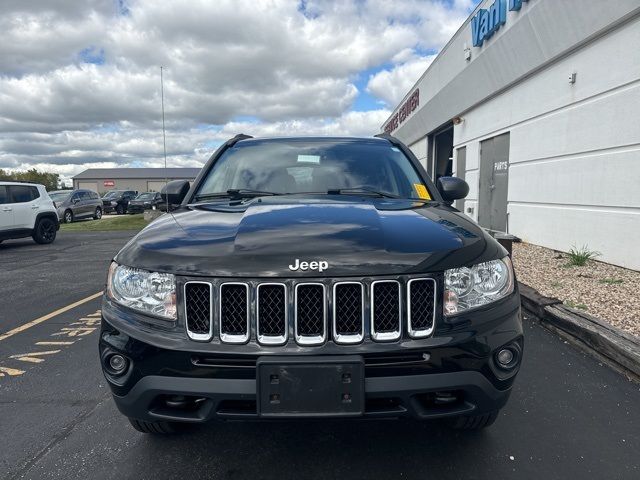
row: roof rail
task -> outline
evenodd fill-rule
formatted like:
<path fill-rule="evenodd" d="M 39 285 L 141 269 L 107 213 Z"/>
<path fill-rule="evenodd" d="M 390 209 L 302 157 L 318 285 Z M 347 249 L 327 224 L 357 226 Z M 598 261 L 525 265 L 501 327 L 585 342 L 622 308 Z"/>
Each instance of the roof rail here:
<path fill-rule="evenodd" d="M 388 133 L 385 132 L 374 135 L 375 138 L 380 138 L 388 140 L 388 141 L 394 145 L 398 146 L 402 144 L 399 139 L 398 139 Z"/>
<path fill-rule="evenodd" d="M 230 147 L 234 145 L 238 142 L 242 140 L 254 138 L 252 136 L 240 133 L 235 136 L 226 142 L 227 147 Z"/>

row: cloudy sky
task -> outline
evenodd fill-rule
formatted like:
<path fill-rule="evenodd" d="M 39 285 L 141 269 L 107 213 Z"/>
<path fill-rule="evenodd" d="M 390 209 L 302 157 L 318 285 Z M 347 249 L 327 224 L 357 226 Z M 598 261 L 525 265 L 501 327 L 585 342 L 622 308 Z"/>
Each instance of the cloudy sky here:
<path fill-rule="evenodd" d="M 32 167 L 59 173 L 66 179 L 88 167 L 155 166 L 163 165 L 160 96 L 160 65 L 164 67 L 168 165 L 173 166 L 201 166 L 218 144 L 239 132 L 256 136 L 316 134 L 321 135 L 372 135 L 472 10 L 477 0 L 301 0 L 3 0 L 0 21 L 0 168 L 23 170 Z"/>

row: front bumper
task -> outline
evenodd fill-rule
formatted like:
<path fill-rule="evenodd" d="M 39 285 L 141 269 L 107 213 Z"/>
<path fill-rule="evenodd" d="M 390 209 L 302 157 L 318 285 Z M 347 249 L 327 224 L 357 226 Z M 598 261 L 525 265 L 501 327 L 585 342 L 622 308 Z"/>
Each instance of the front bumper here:
<path fill-rule="evenodd" d="M 146 210 L 150 210 L 152 206 L 148 205 L 142 205 L 132 204 L 130 203 L 127 209 L 128 214 L 129 213 L 142 213 Z"/>
<path fill-rule="evenodd" d="M 140 379 L 129 392 L 122 396 L 114 395 L 115 402 L 121 413 L 128 417 L 149 421 L 175 421 L 197 423 L 219 420 L 257 420 L 261 418 L 257 412 L 256 397 L 256 379 L 199 378 L 185 378 L 162 376 L 147 376 Z M 484 413 L 504 407 L 510 395 L 512 389 L 498 390 L 479 372 L 464 371 L 449 373 L 367 378 L 365 382 L 365 418 L 401 418 L 432 419 L 450 416 Z M 438 400 L 438 395 L 454 392 L 459 396 L 451 403 L 443 403 Z M 177 407 L 163 400 L 177 397 L 185 397 L 184 406 Z"/>
<path fill-rule="evenodd" d="M 201 422 L 230 419 L 261 420 L 257 404 L 256 364 L 260 358 L 291 355 L 312 357 L 321 360 L 323 356 L 358 355 L 363 359 L 365 372 L 364 388 L 365 402 L 363 417 L 404 417 L 423 419 L 486 413 L 503 407 L 508 400 L 519 366 L 509 371 L 500 370 L 495 364 L 495 353 L 501 346 L 517 344 L 521 353 L 523 344 L 519 297 L 517 293 L 489 308 L 438 326 L 433 337 L 419 340 L 402 340 L 390 343 L 365 342 L 355 346 L 338 346 L 329 342 L 322 347 L 261 347 L 251 344 L 234 346 L 195 342 L 176 337 L 167 328 L 164 333 L 154 324 L 138 324 L 139 316 L 104 299 L 100 349 L 102 359 L 113 353 L 121 353 L 129 359 L 130 364 L 124 376 L 115 377 L 105 370 L 105 376 L 112 390 L 116 406 L 126 416 L 148 421 L 168 421 Z M 455 400 L 441 402 L 447 395 Z M 176 398 L 183 402 L 177 407 Z"/>

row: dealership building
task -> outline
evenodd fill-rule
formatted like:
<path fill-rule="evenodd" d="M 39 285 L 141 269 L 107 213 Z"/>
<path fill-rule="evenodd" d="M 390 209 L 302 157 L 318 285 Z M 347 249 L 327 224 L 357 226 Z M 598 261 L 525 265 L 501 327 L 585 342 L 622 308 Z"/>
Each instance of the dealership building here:
<path fill-rule="evenodd" d="M 132 190 L 140 192 L 148 192 L 161 191 L 167 180 L 183 180 L 194 181 L 201 168 L 96 168 L 86 170 L 72 178 L 74 189 L 86 189 L 94 191 L 101 195 L 110 190 Z"/>
<path fill-rule="evenodd" d="M 629 268 L 640 269 L 640 65 L 640 0 L 597 1 L 593 0 L 483 0 L 393 112 L 381 128 L 407 143 L 434 178 L 452 174 L 467 180 L 471 193 L 455 206 L 489 230 L 510 233 L 527 242 L 563 251 L 584 245 L 601 253 L 600 260 Z"/>

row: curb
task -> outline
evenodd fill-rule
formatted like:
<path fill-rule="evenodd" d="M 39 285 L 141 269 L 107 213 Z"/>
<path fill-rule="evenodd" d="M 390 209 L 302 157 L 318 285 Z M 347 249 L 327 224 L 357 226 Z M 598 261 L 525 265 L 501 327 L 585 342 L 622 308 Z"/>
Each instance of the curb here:
<path fill-rule="evenodd" d="M 611 362 L 617 368 L 636 380 L 640 379 L 640 339 L 629 334 L 587 313 L 566 306 L 558 299 L 543 296 L 533 288 L 519 282 L 519 286 L 523 308 L 535 315 L 545 326 L 549 326 L 575 340 L 582 346 Z"/>

